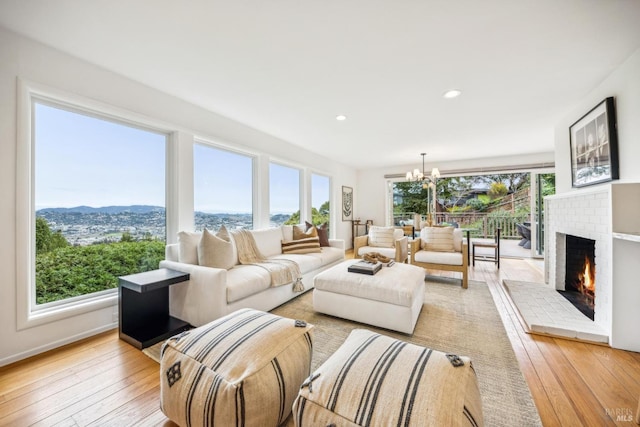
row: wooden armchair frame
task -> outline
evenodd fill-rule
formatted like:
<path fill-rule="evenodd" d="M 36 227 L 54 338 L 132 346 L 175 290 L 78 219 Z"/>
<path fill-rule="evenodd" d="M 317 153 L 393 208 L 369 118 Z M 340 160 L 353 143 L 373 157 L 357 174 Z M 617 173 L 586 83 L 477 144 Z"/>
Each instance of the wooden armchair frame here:
<path fill-rule="evenodd" d="M 407 235 L 395 241 L 395 256 L 394 260 L 397 262 L 408 263 L 408 245 L 409 241 Z M 354 243 L 354 258 L 363 258 L 358 254 L 360 247 L 368 246 L 368 235 L 363 235 L 355 238 Z"/>
<path fill-rule="evenodd" d="M 420 239 L 416 239 L 411 242 L 411 264 L 427 269 L 453 271 L 462 273 L 462 287 L 467 290 L 468 286 L 468 262 L 469 258 L 468 253 L 468 247 L 467 243 L 463 238 L 462 245 L 462 265 L 431 263 L 419 262 L 415 260 L 415 254 L 423 249 L 420 248 Z"/>

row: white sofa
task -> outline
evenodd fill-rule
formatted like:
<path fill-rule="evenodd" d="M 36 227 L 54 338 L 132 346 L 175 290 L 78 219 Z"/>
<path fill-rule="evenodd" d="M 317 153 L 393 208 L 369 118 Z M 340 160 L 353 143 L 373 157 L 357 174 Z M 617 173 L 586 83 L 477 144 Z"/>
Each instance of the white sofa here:
<path fill-rule="evenodd" d="M 165 260 L 160 262 L 160 267 L 190 273 L 191 280 L 170 286 L 170 314 L 195 326 L 201 326 L 225 315 L 242 308 L 251 308 L 264 311 L 268 311 L 301 294 L 294 292 L 291 284 L 271 287 L 271 278 L 269 272 L 259 266 L 251 265 L 242 265 L 237 262 L 237 252 L 235 266 L 228 270 L 179 262 L 179 244 L 170 244 L 166 246 Z M 320 253 L 298 254 L 282 254 L 281 242 L 293 240 L 293 226 L 285 226 L 275 228 L 252 230 L 251 232 L 262 255 L 268 258 L 285 259 L 293 260 L 299 265 L 305 292 L 313 287 L 313 278 L 320 272 L 344 260 L 345 256 L 345 245 L 343 240 L 329 239 L 329 247 L 322 247 Z"/>

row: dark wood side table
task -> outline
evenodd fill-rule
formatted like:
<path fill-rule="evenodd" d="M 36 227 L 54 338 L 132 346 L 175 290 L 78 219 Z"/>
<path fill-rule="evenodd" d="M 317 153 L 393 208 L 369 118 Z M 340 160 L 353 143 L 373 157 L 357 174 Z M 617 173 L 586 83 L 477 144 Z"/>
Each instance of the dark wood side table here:
<path fill-rule="evenodd" d="M 140 349 L 145 348 L 188 329 L 190 325 L 186 322 L 169 315 L 169 286 L 189 280 L 190 274 L 168 269 L 160 269 L 131 275 L 119 277 L 119 337 L 125 341 Z"/>

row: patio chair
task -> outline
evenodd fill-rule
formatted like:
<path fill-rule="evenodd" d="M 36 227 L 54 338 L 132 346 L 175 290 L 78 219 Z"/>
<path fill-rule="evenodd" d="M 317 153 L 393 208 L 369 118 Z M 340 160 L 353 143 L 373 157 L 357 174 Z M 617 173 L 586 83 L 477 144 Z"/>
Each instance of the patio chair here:
<path fill-rule="evenodd" d="M 487 261 L 494 262 L 499 270 L 500 266 L 500 228 L 496 228 L 495 233 L 494 239 L 492 242 L 482 241 L 474 241 L 472 244 L 472 265 L 475 266 L 476 259 L 480 261 Z M 494 253 L 494 256 L 476 254 L 476 248 L 486 248 L 493 249 Z"/>

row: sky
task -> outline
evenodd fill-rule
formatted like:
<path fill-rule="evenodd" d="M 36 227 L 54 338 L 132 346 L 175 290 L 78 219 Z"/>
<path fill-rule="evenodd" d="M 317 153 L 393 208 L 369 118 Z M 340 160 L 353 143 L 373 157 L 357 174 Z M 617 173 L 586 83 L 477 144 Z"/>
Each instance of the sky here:
<path fill-rule="evenodd" d="M 95 207 L 118 205 L 165 205 L 165 163 L 167 135 L 137 128 L 41 104 L 35 102 L 35 209 L 50 207 L 73 207 L 83 205 Z M 252 161 L 250 157 L 200 144 L 194 144 L 194 205 L 196 211 L 223 213 L 250 213 L 252 209 Z M 270 167 L 270 193 L 271 213 L 292 213 L 299 210 L 300 170 L 272 163 Z M 316 208 L 329 199 L 329 178 L 313 174 L 312 179 L 312 204 Z"/>

